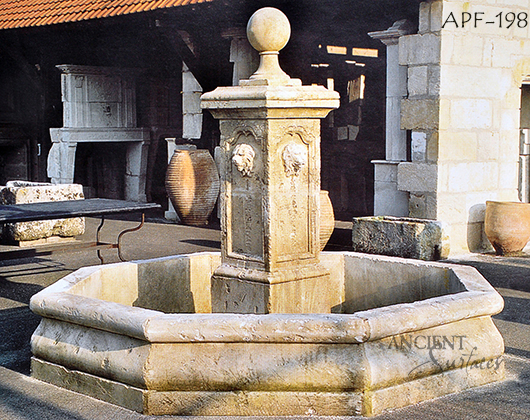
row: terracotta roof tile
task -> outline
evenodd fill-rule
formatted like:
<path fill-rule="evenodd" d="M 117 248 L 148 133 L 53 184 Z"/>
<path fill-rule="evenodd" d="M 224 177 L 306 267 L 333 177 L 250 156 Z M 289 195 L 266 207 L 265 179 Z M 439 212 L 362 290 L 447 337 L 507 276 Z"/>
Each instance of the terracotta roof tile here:
<path fill-rule="evenodd" d="M 7 29 L 46 25 L 109 17 L 151 10 L 189 5 L 214 1 L 215 0 L 0 0 L 0 29 Z"/>

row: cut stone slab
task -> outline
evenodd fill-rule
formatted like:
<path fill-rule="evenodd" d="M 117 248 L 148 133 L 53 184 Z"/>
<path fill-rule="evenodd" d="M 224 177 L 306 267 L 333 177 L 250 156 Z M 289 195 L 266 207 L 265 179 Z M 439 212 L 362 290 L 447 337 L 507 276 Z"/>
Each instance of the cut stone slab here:
<path fill-rule="evenodd" d="M 425 260 L 437 260 L 446 258 L 449 254 L 449 246 L 446 235 L 443 229 L 441 222 L 433 220 L 410 218 L 404 217 L 377 216 L 373 217 L 353 217 L 352 236 L 353 251 L 359 252 Z"/>
<path fill-rule="evenodd" d="M 23 243 L 24 246 L 55 242 L 52 237 L 72 238 L 83 234 L 85 229 L 85 220 L 81 217 L 73 218 L 52 220 L 25 222 L 6 224 L 0 227 L 2 243 L 17 244 Z M 8 181 L 5 187 L 0 187 L 0 204 L 7 205 L 55 201 L 78 200 L 84 198 L 82 184 L 62 184 L 40 183 L 24 181 Z"/>

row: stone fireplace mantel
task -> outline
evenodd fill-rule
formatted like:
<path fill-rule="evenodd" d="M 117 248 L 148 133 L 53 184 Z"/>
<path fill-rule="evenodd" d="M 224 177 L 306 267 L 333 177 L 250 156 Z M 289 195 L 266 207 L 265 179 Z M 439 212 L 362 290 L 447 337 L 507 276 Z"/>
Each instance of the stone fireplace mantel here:
<path fill-rule="evenodd" d="M 145 193 L 148 149 L 151 137 L 149 128 L 136 128 L 136 76 L 140 70 L 70 65 L 57 66 L 62 72 L 63 128 L 50 128 L 52 144 L 48 157 L 48 175 L 54 184 L 74 183 L 75 157 L 78 143 L 109 143 L 122 142 L 127 143 L 126 154 L 125 187 L 124 196 L 126 200 L 145 202 L 147 197 Z"/>

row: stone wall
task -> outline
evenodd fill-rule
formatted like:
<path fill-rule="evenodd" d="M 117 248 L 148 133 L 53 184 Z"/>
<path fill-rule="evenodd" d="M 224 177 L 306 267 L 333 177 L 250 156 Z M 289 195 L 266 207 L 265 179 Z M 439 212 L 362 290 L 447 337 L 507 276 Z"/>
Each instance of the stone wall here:
<path fill-rule="evenodd" d="M 400 38 L 400 64 L 408 66 L 408 97 L 402 101 L 402 128 L 412 131 L 412 162 L 401 164 L 398 170 L 398 188 L 410 192 L 409 216 L 436 219 L 447 223 L 452 253 L 481 250 L 488 246 L 483 233 L 485 200 L 517 201 L 521 86 L 524 77 L 530 74 L 530 46 L 528 16 L 529 0 L 507 0 L 502 3 L 476 0 L 468 2 L 442 0 L 421 3 L 418 33 Z M 508 28 L 513 17 L 514 23 Z"/>

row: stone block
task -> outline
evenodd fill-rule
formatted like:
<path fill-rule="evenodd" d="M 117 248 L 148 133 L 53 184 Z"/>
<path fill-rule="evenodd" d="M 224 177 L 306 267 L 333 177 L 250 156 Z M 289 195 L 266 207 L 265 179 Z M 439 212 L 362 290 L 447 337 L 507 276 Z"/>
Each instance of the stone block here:
<path fill-rule="evenodd" d="M 408 67 L 408 90 L 409 96 L 417 96 L 426 95 L 428 91 L 428 66 L 417 66 L 413 67 Z"/>
<path fill-rule="evenodd" d="M 443 23 L 443 1 L 431 1 L 430 4 L 430 32 L 439 32 Z"/>
<path fill-rule="evenodd" d="M 493 99 L 497 100 L 502 99 L 512 86 L 512 74 L 500 68 L 482 67 L 478 65 L 474 66 L 454 65 L 445 65 L 443 71 L 444 82 L 442 92 L 443 95 L 458 98 L 470 98 L 467 100 L 480 99 Z M 465 50 L 465 46 L 463 46 L 463 55 Z"/>
<path fill-rule="evenodd" d="M 439 155 L 439 133 L 436 131 L 429 133 L 427 141 L 426 161 L 430 163 L 438 161 Z"/>
<path fill-rule="evenodd" d="M 499 152 L 499 156 L 502 161 L 513 161 L 518 159 L 519 155 L 519 149 L 520 147 L 518 139 L 519 139 L 519 130 L 505 130 L 500 133 L 500 140 L 499 144 L 500 148 Z"/>
<path fill-rule="evenodd" d="M 360 127 L 355 125 L 348 125 L 348 140 L 352 141 L 356 140 L 357 137 L 359 132 Z"/>
<path fill-rule="evenodd" d="M 483 61 L 484 47 L 484 39 L 468 31 L 464 31 L 458 36 L 453 36 L 453 47 L 451 61 L 454 65 L 477 66 L 481 66 Z"/>
<path fill-rule="evenodd" d="M 478 148 L 477 147 L 477 133 L 470 131 L 456 131 L 452 132 L 445 132 L 441 135 L 443 140 L 439 146 L 438 156 L 440 160 L 447 161 L 473 161 L 477 159 Z"/>
<path fill-rule="evenodd" d="M 427 133 L 414 131 L 412 133 L 411 145 L 412 159 L 413 162 L 423 162 L 426 160 L 427 138 Z"/>
<path fill-rule="evenodd" d="M 518 41 L 511 40 L 503 38 L 496 38 L 494 41 L 493 48 L 491 51 L 491 67 L 505 68 L 509 69 L 514 64 L 512 58 L 522 52 Z"/>
<path fill-rule="evenodd" d="M 341 141 L 343 140 L 347 140 L 348 138 L 348 127 L 346 126 L 342 127 L 337 127 L 337 140 Z"/>
<path fill-rule="evenodd" d="M 23 181 L 9 181 L 6 186 L 0 189 L 0 203 L 4 205 L 82 199 L 84 198 L 82 186 L 78 184 L 63 184 L 55 185 L 47 183 L 38 183 Z M 74 237 L 83 234 L 85 227 L 84 218 L 77 218 L 50 220 L 7 224 L 3 225 L 2 234 L 2 243 L 19 243 L 47 239 L 53 237 Z"/>
<path fill-rule="evenodd" d="M 379 216 L 391 216 L 400 217 L 408 216 L 409 210 L 409 193 L 397 190 L 397 182 L 387 182 L 375 181 L 374 186 L 374 215 Z"/>
<path fill-rule="evenodd" d="M 504 143 L 501 147 L 500 137 L 499 133 L 491 132 L 481 132 L 478 136 L 477 159 L 479 161 L 484 161 L 497 160 L 501 156 L 500 149 L 504 147 Z"/>
<path fill-rule="evenodd" d="M 440 91 L 440 67 L 438 66 L 429 66 L 429 72 L 428 81 L 427 94 L 433 96 L 439 95 Z"/>
<path fill-rule="evenodd" d="M 437 198 L 431 193 L 413 193 L 411 192 L 409 196 L 409 217 L 415 218 L 428 219 L 432 219 L 436 218 L 437 214 Z"/>
<path fill-rule="evenodd" d="M 434 34 L 427 33 L 425 34 L 420 34 L 404 36 L 400 37 L 399 42 L 399 63 L 402 65 L 411 65 L 434 64 L 439 63 L 440 57 L 440 48 L 441 44 L 440 37 Z"/>
<path fill-rule="evenodd" d="M 419 163 L 403 162 L 398 165 L 398 189 L 402 191 L 427 192 L 432 191 L 436 191 L 437 183 L 437 166 L 433 164 Z"/>
<path fill-rule="evenodd" d="M 200 105 L 200 100 L 201 92 L 184 92 L 182 95 L 182 114 L 198 114 L 202 112 Z"/>
<path fill-rule="evenodd" d="M 434 99 L 405 99 L 401 101 L 401 128 L 411 130 L 424 130 L 435 129 L 438 127 L 439 119 L 439 102 Z"/>
<path fill-rule="evenodd" d="M 421 4 L 420 2 L 419 13 L 419 20 L 418 33 L 423 34 L 430 31 L 430 13 L 431 3 L 429 2 L 422 2 Z"/>
<path fill-rule="evenodd" d="M 184 65 L 183 64 L 182 81 L 182 86 L 183 92 L 202 92 L 202 88 L 190 70 Z"/>
<path fill-rule="evenodd" d="M 520 117 L 520 110 L 517 106 L 516 108 L 506 109 L 501 110 L 501 130 L 514 130 L 519 129 L 520 125 L 519 121 Z"/>
<path fill-rule="evenodd" d="M 452 128 L 457 129 L 491 129 L 493 122 L 493 107 L 492 100 L 484 99 L 456 99 L 451 101 L 450 119 Z"/>
<path fill-rule="evenodd" d="M 465 194 L 453 194 L 441 193 L 437 195 L 438 209 L 438 218 L 441 220 L 451 221 L 453 223 L 464 223 L 467 219 L 467 209 L 464 204 L 466 199 Z"/>
<path fill-rule="evenodd" d="M 441 222 L 430 220 L 410 218 L 380 217 L 363 217 L 353 218 L 352 237 L 353 249 L 357 252 L 395 256 L 425 260 L 436 260 L 447 257 L 449 253 L 448 243 L 445 233 L 442 228 Z"/>
<path fill-rule="evenodd" d="M 518 167 L 517 163 L 513 162 L 508 162 L 506 163 L 501 163 L 499 166 L 499 184 L 505 187 L 511 186 L 515 188 L 518 184 Z"/>
<path fill-rule="evenodd" d="M 184 139 L 198 139 L 201 137 L 203 116 L 201 112 L 198 114 L 184 114 L 183 117 L 183 135 L 182 135 Z"/>
<path fill-rule="evenodd" d="M 454 37 L 452 36 L 447 35 L 445 31 L 444 32 L 443 43 L 443 47 L 441 47 L 440 58 L 440 64 L 444 65 L 445 66 L 450 64 L 451 63 L 454 41 Z"/>
<path fill-rule="evenodd" d="M 447 186 L 442 186 L 442 190 L 452 192 L 495 191 L 499 184 L 499 164 L 496 162 L 466 162 L 447 166 L 448 173 Z"/>
<path fill-rule="evenodd" d="M 439 102 L 439 109 L 440 107 L 439 116 L 439 131 L 451 129 L 451 99 L 443 97 L 440 97 Z"/>

